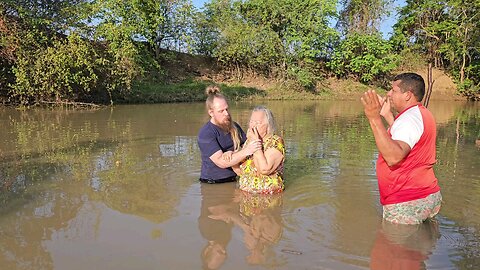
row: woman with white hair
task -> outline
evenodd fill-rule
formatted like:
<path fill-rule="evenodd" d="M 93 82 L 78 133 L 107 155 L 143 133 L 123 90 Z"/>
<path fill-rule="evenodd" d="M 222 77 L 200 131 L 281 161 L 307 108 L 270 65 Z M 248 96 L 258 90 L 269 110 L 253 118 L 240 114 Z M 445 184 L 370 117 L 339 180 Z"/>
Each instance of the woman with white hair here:
<path fill-rule="evenodd" d="M 276 131 L 275 121 L 271 110 L 263 106 L 258 106 L 253 109 L 250 119 L 247 134 L 247 141 L 244 145 L 248 145 L 248 141 L 262 140 L 262 148 L 250 155 L 238 166 L 232 167 L 239 176 L 238 186 L 242 190 L 250 193 L 261 194 L 272 194 L 282 192 L 284 188 L 283 176 L 285 155 L 285 147 L 283 139 L 275 133 Z"/>

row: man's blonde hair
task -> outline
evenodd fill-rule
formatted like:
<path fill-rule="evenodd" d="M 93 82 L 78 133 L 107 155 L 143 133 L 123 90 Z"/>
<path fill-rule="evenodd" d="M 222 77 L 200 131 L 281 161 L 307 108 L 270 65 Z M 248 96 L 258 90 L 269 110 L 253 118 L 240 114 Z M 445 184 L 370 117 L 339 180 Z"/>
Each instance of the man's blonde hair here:
<path fill-rule="evenodd" d="M 207 96 L 206 103 L 206 107 L 207 111 L 213 109 L 214 98 L 215 99 L 216 98 L 225 100 L 228 105 L 228 101 L 226 97 L 222 94 L 219 86 L 215 85 L 211 85 L 207 87 L 206 88 L 205 92 Z M 232 118 L 231 120 L 229 130 L 232 140 L 234 144 L 234 151 L 236 151 L 240 149 L 241 140 L 239 131 Z"/>

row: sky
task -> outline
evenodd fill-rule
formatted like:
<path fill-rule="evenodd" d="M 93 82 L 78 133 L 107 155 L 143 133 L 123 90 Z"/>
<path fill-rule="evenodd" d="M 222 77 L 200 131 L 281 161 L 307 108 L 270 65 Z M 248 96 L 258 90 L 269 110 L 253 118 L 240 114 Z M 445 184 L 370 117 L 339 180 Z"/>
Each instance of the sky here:
<path fill-rule="evenodd" d="M 405 4 L 405 0 L 395 0 L 391 10 L 392 15 L 387 18 L 381 22 L 380 29 L 383 35 L 386 39 L 390 37 L 392 33 L 392 28 L 394 24 L 395 24 L 397 20 L 396 15 L 396 10 L 395 8 L 403 6 Z M 210 0 L 192 0 L 193 4 L 198 8 L 199 8 L 203 7 L 204 3 Z"/>

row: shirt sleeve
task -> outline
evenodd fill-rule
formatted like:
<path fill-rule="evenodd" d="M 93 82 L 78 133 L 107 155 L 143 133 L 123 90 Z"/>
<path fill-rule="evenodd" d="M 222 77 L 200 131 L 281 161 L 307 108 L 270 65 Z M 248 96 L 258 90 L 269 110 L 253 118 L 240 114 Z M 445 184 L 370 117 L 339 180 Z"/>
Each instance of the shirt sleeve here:
<path fill-rule="evenodd" d="M 221 148 L 217 139 L 217 137 L 213 131 L 213 130 L 212 130 L 208 128 L 201 130 L 198 136 L 198 144 L 201 152 L 203 156 L 209 157 L 211 156 L 219 150 L 221 150 Z"/>
<path fill-rule="evenodd" d="M 395 140 L 402 141 L 408 144 L 410 146 L 411 150 L 419 140 L 423 133 L 424 129 L 423 120 L 421 114 L 419 110 L 413 110 L 413 111 L 403 114 L 397 119 L 396 119 L 391 128 L 392 139 Z"/>

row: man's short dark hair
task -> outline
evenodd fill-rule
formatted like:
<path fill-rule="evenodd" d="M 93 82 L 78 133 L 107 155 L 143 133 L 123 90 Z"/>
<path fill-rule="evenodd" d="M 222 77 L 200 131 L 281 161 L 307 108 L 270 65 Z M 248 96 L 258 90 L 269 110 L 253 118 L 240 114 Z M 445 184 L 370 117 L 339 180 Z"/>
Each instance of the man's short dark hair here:
<path fill-rule="evenodd" d="M 419 75 L 415 73 L 403 73 L 396 76 L 395 76 L 393 80 L 395 81 L 399 80 L 400 81 L 399 86 L 402 92 L 411 91 L 419 102 L 422 101 L 423 98 L 425 94 L 425 83 L 423 78 Z"/>

